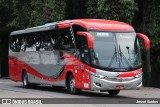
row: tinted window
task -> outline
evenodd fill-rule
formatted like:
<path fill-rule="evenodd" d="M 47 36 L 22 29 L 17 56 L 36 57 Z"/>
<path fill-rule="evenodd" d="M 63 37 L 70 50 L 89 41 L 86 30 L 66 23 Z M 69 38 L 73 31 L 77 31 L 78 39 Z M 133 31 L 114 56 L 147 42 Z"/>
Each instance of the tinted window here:
<path fill-rule="evenodd" d="M 10 49 L 15 52 L 19 52 L 21 48 L 21 46 L 23 42 L 23 38 L 21 37 L 15 36 L 11 36 L 10 39 Z"/>
<path fill-rule="evenodd" d="M 47 31 L 32 33 L 17 35 L 11 36 L 10 39 L 10 46 L 11 50 L 15 51 L 16 52 L 34 51 L 47 51 L 60 50 L 67 51 L 71 53 L 73 53 L 75 48 L 74 45 L 74 34 L 73 36 L 70 28 L 65 28 L 67 29 L 63 29 L 57 30 Z"/>
<path fill-rule="evenodd" d="M 75 46 L 74 45 L 74 35 L 72 34 L 72 30 L 69 28 L 65 28 L 67 29 L 60 29 L 59 34 L 58 40 L 60 41 L 60 49 L 66 51 L 71 52 L 69 53 L 74 53 Z"/>
<path fill-rule="evenodd" d="M 15 35 L 10 37 L 10 46 L 11 50 L 12 50 L 16 52 L 34 51 L 46 51 L 57 50 L 59 46 L 59 41 L 57 40 L 58 34 L 59 33 L 55 30 L 56 31 L 48 31 L 35 33 L 31 33 L 19 35 Z"/>

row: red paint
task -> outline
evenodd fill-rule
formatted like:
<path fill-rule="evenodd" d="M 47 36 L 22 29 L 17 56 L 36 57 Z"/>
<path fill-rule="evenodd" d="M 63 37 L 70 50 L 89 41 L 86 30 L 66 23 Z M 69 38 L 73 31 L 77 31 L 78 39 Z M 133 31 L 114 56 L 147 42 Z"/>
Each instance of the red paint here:
<path fill-rule="evenodd" d="M 94 43 L 92 42 L 94 42 L 93 38 L 91 34 L 87 32 L 77 32 L 78 35 L 85 36 L 87 38 L 88 42 L 88 48 L 94 48 L 94 45 L 93 47 Z"/>
<path fill-rule="evenodd" d="M 124 88 L 124 86 L 116 86 L 116 90 L 123 90 Z"/>
<path fill-rule="evenodd" d="M 145 35 L 140 33 L 137 33 L 137 36 L 143 39 L 145 44 L 145 48 L 148 49 L 150 49 L 150 42 L 149 38 Z"/>
<path fill-rule="evenodd" d="M 63 28 L 67 28 L 71 26 L 71 24 L 69 23 L 65 23 L 63 24 L 58 24 L 58 27 L 59 29 Z"/>
<path fill-rule="evenodd" d="M 57 28 L 62 28 L 69 27 L 69 25 L 67 26 L 65 25 L 70 24 L 70 26 L 76 24 L 81 26 L 87 29 L 101 30 L 105 30 L 118 31 L 134 31 L 133 27 L 132 27 L 129 25 L 125 23 L 117 21 L 110 20 L 94 19 L 77 19 L 73 20 L 68 20 L 60 22 L 59 22 L 57 26 L 59 27 Z"/>
<path fill-rule="evenodd" d="M 126 72 L 120 72 L 118 76 L 119 77 L 133 77 L 141 73 L 142 73 L 142 68 L 134 71 Z"/>
<path fill-rule="evenodd" d="M 11 76 L 15 77 L 10 79 L 13 79 L 17 81 L 22 81 L 22 70 L 24 69 L 29 73 L 37 77 L 42 78 L 47 81 L 58 81 L 56 79 L 52 78 L 48 78 L 44 76 L 34 69 L 27 64 L 23 61 L 22 61 L 19 59 L 17 59 L 17 64 L 13 67 L 16 67 L 13 69 L 12 69 L 11 65 L 12 67 L 11 62 L 9 67 L 10 71 L 10 76 Z M 10 58 L 9 56 L 9 61 L 12 61 L 11 57 L 12 59 L 13 57 L 12 55 Z M 61 78 L 59 79 L 61 80 L 65 79 L 63 78 L 65 77 Z M 15 70 L 14 69 L 16 68 L 19 68 Z"/>
<path fill-rule="evenodd" d="M 10 75 L 10 79 L 14 81 L 22 81 L 22 71 L 23 69 L 27 71 L 28 73 L 33 75 L 46 81 L 54 82 L 64 80 L 66 79 L 66 75 L 68 71 L 73 73 L 72 74 L 74 75 L 76 83 L 75 85 L 77 88 L 84 89 L 89 89 L 87 90 L 91 89 L 91 85 L 90 82 L 91 84 L 90 74 L 84 70 L 85 71 L 82 71 L 81 66 L 83 64 L 85 69 L 90 69 L 90 67 L 85 64 L 80 62 L 79 60 L 72 55 L 67 53 L 68 52 L 63 52 L 64 59 L 68 59 L 67 63 L 66 61 L 65 63 L 65 67 L 64 72 L 58 79 L 52 78 L 48 78 L 43 75 L 34 69 L 26 63 L 15 57 L 14 56 L 10 56 L 9 59 L 9 67 Z M 88 88 L 84 88 L 84 83 L 88 83 L 89 87 Z M 69 64 L 70 62 L 74 62 L 74 64 Z M 77 72 L 74 71 L 77 70 Z M 69 54 L 67 55 L 64 54 Z M 14 68 L 19 68 L 17 69 Z M 16 61 L 16 65 L 15 63 Z M 15 59 L 17 60 L 14 60 Z"/>

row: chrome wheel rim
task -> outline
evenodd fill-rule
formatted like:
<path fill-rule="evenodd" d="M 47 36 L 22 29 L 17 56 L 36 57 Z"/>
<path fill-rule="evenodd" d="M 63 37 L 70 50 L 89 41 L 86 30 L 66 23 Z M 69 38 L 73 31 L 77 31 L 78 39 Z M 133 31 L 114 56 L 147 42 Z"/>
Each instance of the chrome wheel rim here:
<path fill-rule="evenodd" d="M 27 79 L 25 74 L 23 82 L 25 87 L 27 84 Z"/>

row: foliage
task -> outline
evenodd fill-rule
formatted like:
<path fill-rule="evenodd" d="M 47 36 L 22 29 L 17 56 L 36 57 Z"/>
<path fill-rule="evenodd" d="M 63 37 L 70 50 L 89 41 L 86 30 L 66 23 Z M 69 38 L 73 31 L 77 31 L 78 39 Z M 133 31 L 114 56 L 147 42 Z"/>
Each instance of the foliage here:
<path fill-rule="evenodd" d="M 34 26 L 41 25 L 45 23 L 50 22 L 58 21 L 62 20 L 64 16 L 64 12 L 65 4 L 63 0 L 59 1 L 60 0 L 46 0 L 48 1 L 40 0 L 32 0 L 31 5 L 33 9 L 32 14 L 31 12 L 31 16 L 29 26 Z"/>
<path fill-rule="evenodd" d="M 10 23 L 9 21 L 9 26 L 14 26 L 19 29 L 21 28 L 22 29 L 28 27 L 41 25 L 48 22 L 54 22 L 52 21 L 62 20 L 64 16 L 64 12 L 65 4 L 64 0 L 58 1 L 60 0 L 29 0 L 25 1 L 19 0 L 13 0 L 13 10 L 12 19 Z"/>
<path fill-rule="evenodd" d="M 10 22 L 8 24 L 9 26 L 13 26 L 18 29 L 20 29 L 24 28 L 28 25 L 31 14 L 31 8 L 30 4 L 31 0 L 24 1 L 22 0 L 13 0 L 13 9 L 12 18 Z"/>
<path fill-rule="evenodd" d="M 85 5 L 87 0 L 65 0 L 66 4 L 65 13 L 65 17 L 64 18 L 68 20 L 69 19 L 74 19 L 87 18 L 86 12 L 86 8 Z"/>
<path fill-rule="evenodd" d="M 152 64 L 157 63 L 159 63 L 160 65 L 160 26 L 159 28 L 160 22 L 160 1 L 158 0 L 145 0 L 144 2 L 143 0 L 141 7 L 140 7 L 142 12 L 140 13 L 139 13 L 142 18 L 141 24 L 137 25 L 136 26 L 136 27 L 138 31 L 143 33 L 147 35 L 150 39 L 151 43 L 151 62 Z"/>
<path fill-rule="evenodd" d="M 12 11 L 11 12 L 12 5 L 12 1 L 8 0 L 0 0 L 0 28 L 6 26 L 6 25 L 9 21 L 11 16 L 10 15 Z"/>
<path fill-rule="evenodd" d="M 132 20 L 134 17 L 135 11 L 137 11 L 137 4 L 133 1 L 135 0 L 88 0 L 86 7 L 87 5 L 87 11 L 88 15 L 92 18 L 99 18 L 106 19 L 117 20 L 129 23 L 131 24 Z"/>

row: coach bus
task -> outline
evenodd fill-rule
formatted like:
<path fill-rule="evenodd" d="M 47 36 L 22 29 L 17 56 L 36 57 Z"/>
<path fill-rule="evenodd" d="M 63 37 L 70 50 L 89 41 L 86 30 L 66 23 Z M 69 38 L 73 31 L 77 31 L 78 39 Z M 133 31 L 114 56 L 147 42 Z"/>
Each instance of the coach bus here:
<path fill-rule="evenodd" d="M 41 84 L 45 84 L 55 86 L 66 87 L 68 92 L 71 94 L 78 94 L 82 90 L 98 90 L 102 92 L 107 90 L 110 95 L 115 95 L 119 94 L 120 90 L 133 89 L 139 89 L 142 85 L 142 66 L 140 46 L 138 38 L 142 38 L 144 42 L 147 53 L 150 49 L 150 42 L 147 36 L 140 33 L 136 33 L 134 29 L 129 25 L 125 23 L 117 21 L 110 20 L 94 19 L 76 19 L 74 20 L 69 20 L 57 22 L 50 23 L 40 26 L 29 28 L 22 30 L 14 31 L 10 34 L 9 51 L 9 65 L 10 79 L 17 82 L 23 82 L 23 87 L 28 88 L 32 86 L 36 86 Z"/>

